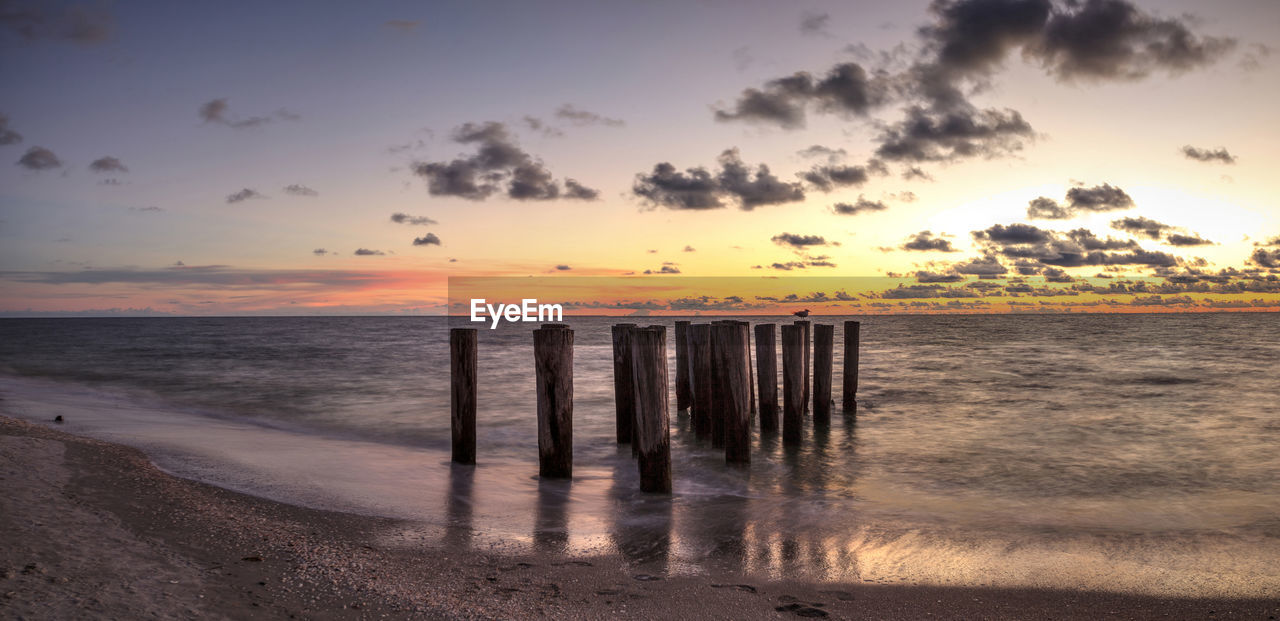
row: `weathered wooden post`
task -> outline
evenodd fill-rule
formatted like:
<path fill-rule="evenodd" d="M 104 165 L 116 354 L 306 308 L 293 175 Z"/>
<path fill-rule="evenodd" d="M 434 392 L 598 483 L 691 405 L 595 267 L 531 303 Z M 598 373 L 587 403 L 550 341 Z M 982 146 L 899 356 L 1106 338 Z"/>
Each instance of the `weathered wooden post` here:
<path fill-rule="evenodd" d="M 690 321 L 676 321 L 674 333 L 676 361 L 676 394 L 677 410 L 690 409 L 693 399 L 688 354 L 687 333 L 690 325 Z"/>
<path fill-rule="evenodd" d="M 712 446 L 716 448 L 724 448 L 725 419 L 724 411 L 728 404 L 729 398 L 727 391 L 728 381 L 723 359 L 726 355 L 725 348 L 730 345 L 725 341 L 727 332 L 725 327 L 729 322 L 725 320 L 716 320 L 710 325 L 711 395 L 712 406 L 710 414 L 710 422 Z"/>
<path fill-rule="evenodd" d="M 717 357 L 715 361 L 722 387 L 723 401 L 717 402 L 717 407 L 723 415 L 724 441 L 727 463 L 742 464 L 750 462 L 750 373 L 745 342 L 746 328 L 742 322 L 728 321 L 712 327 Z"/>
<path fill-rule="evenodd" d="M 693 428 L 697 438 L 706 439 L 712 435 L 712 412 L 713 408 L 712 391 L 711 328 L 709 324 L 693 324 L 689 328 L 690 356 L 692 367 L 692 380 L 694 396 L 694 403 L 691 416 Z"/>
<path fill-rule="evenodd" d="M 829 324 L 814 324 L 814 342 L 813 409 L 814 421 L 826 423 L 830 421 L 833 364 L 834 326 Z"/>
<path fill-rule="evenodd" d="M 450 332 L 451 412 L 452 462 L 464 464 L 476 464 L 477 354 L 477 330 L 473 328 L 452 328 Z"/>
<path fill-rule="evenodd" d="M 811 322 L 806 320 L 795 321 L 795 324 L 801 326 L 803 330 L 803 348 L 802 372 L 803 376 L 802 380 L 803 384 L 802 391 L 802 411 L 808 411 L 810 400 L 810 388 L 809 384 L 811 375 L 810 371 L 811 351 Z"/>
<path fill-rule="evenodd" d="M 545 324 L 533 331 L 537 398 L 539 456 L 540 460 L 539 476 L 549 478 L 571 478 L 572 472 L 573 353 L 573 331 L 565 324 Z"/>
<path fill-rule="evenodd" d="M 776 432 L 778 428 L 776 336 L 776 328 L 774 324 L 759 324 L 754 327 L 755 335 L 756 359 L 760 426 L 762 431 Z"/>
<path fill-rule="evenodd" d="M 641 492 L 671 493 L 671 475 L 668 394 L 668 374 L 665 341 L 666 330 L 664 326 L 650 326 L 634 330 L 631 334 L 631 353 L 633 362 L 636 415 L 636 425 L 634 429 L 634 443 L 639 449 L 638 456 Z"/>
<path fill-rule="evenodd" d="M 797 446 L 801 444 L 802 437 L 803 397 L 804 380 L 803 375 L 803 349 L 804 327 L 797 323 L 792 325 L 782 325 L 781 335 L 783 370 L 783 442 L 785 446 Z"/>
<path fill-rule="evenodd" d="M 748 371 L 749 380 L 747 388 L 750 398 L 750 420 L 754 420 L 754 418 L 757 413 L 757 402 L 755 388 L 755 374 L 754 367 L 751 363 L 752 358 L 751 353 L 751 331 L 750 322 L 746 321 L 739 322 L 743 329 L 744 333 L 744 339 L 745 359 Z"/>
<path fill-rule="evenodd" d="M 634 413 L 631 360 L 629 348 L 629 340 L 630 331 L 636 328 L 636 324 L 615 324 L 611 328 L 613 360 L 616 426 L 616 443 L 621 444 L 631 442 Z"/>
<path fill-rule="evenodd" d="M 860 321 L 844 321 L 844 360 L 842 405 L 844 413 L 856 414 L 856 395 L 858 383 L 860 344 Z"/>

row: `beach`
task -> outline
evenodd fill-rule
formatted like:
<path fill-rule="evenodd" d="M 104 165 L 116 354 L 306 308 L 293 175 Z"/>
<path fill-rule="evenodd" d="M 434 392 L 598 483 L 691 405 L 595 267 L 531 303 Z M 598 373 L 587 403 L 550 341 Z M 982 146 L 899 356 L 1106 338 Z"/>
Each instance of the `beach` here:
<path fill-rule="evenodd" d="M 48 426 L 0 417 L 0 508 L 0 610 L 8 618 L 335 618 L 659 618 L 686 617 L 730 619 L 812 617 L 884 619 L 955 618 L 1019 619 L 1036 618 L 1211 618 L 1268 619 L 1280 614 L 1280 601 L 1273 599 L 1182 598 L 1091 591 L 852 584 L 794 581 L 744 574 L 655 575 L 638 572 L 621 556 L 494 553 L 447 541 L 408 547 L 385 536 L 400 529 L 396 520 L 297 507 L 167 475 L 135 449 L 62 433 Z"/>

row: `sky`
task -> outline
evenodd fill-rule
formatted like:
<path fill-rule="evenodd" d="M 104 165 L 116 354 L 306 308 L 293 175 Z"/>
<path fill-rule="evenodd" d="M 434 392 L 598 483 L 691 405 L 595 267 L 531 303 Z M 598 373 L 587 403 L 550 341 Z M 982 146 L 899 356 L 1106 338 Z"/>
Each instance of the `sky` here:
<path fill-rule="evenodd" d="M 0 0 L 0 198 L 0 315 L 432 314 L 445 310 L 451 277 L 606 278 L 611 284 L 582 305 L 625 312 L 675 308 L 671 298 L 645 297 L 644 279 L 695 278 L 678 299 L 704 301 L 707 310 L 762 308 L 755 296 L 788 304 L 821 301 L 848 312 L 934 312 L 1276 310 L 1280 305 L 1280 215 L 1274 172 L 1280 162 L 1280 4 L 1267 0 L 944 0 L 909 2 L 518 2 L 206 3 Z M 793 284 L 793 293 L 749 283 L 780 277 Z"/>

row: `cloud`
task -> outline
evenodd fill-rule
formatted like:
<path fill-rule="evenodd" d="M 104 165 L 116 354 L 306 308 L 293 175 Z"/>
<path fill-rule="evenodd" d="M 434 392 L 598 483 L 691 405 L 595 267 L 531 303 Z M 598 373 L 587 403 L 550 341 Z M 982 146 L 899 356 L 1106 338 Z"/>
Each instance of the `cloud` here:
<path fill-rule="evenodd" d="M 24 153 L 16 163 L 30 170 L 47 170 L 61 167 L 63 163 L 52 151 L 46 148 L 38 146 L 33 146 Z"/>
<path fill-rule="evenodd" d="M 620 127 L 625 125 L 625 121 L 619 119 L 606 117 L 590 111 L 579 109 L 567 103 L 560 106 L 555 112 L 555 117 L 570 123 L 575 126 L 585 126 L 600 125 L 610 127 Z"/>
<path fill-rule="evenodd" d="M 1023 224 L 997 225 L 970 233 L 975 241 L 984 247 L 988 257 L 997 255 L 1017 260 L 1020 271 L 1025 274 L 1036 273 L 1046 267 L 1062 267 L 1133 265 L 1152 267 L 1172 267 L 1179 263 L 1178 258 L 1168 253 L 1144 250 L 1132 240 L 1099 239 L 1087 229 L 1079 229 L 1063 234 Z"/>
<path fill-rule="evenodd" d="M 317 191 L 304 185 L 296 184 L 292 184 L 283 188 L 283 191 L 287 194 L 295 196 L 308 197 L 315 197 L 319 195 Z"/>
<path fill-rule="evenodd" d="M 16 144 L 23 142 L 23 136 L 17 132 L 9 128 L 9 120 L 6 115 L 0 114 L 0 146 Z"/>
<path fill-rule="evenodd" d="M 405 213 L 397 212 L 390 215 L 390 220 L 395 223 L 413 225 L 434 225 L 439 223 L 429 217 L 421 216 L 414 216 Z"/>
<path fill-rule="evenodd" d="M 830 36 L 827 27 L 830 19 L 830 15 L 826 13 L 807 13 L 802 17 L 799 27 L 801 33 L 808 36 Z"/>
<path fill-rule="evenodd" d="M 872 201 L 860 195 L 858 199 L 852 204 L 843 202 L 836 203 L 831 208 L 833 213 L 841 215 L 856 215 L 858 214 L 885 210 L 889 207 L 882 201 Z"/>
<path fill-rule="evenodd" d="M 301 118 L 298 114 L 285 109 L 280 109 L 268 116 L 232 117 L 228 115 L 229 107 L 228 98 L 217 98 L 204 103 L 198 110 L 198 115 L 204 123 L 222 125 L 234 128 L 250 128 L 264 125 L 279 121 L 295 121 Z"/>
<path fill-rule="evenodd" d="M 871 173 L 885 173 L 884 165 L 878 162 L 871 162 L 868 166 L 852 166 L 832 164 L 815 166 L 807 172 L 798 173 L 798 177 L 811 184 L 814 188 L 824 192 L 829 192 L 839 187 L 860 186 L 868 181 Z"/>
<path fill-rule="evenodd" d="M 374 250 L 363 248 L 359 248 L 352 253 L 357 256 L 382 256 L 386 254 L 383 251 L 379 250 Z"/>
<path fill-rule="evenodd" d="M 950 240 L 940 237 L 934 237 L 931 231 L 925 230 L 912 236 L 900 246 L 901 249 L 911 251 L 928 251 L 957 252 L 958 250 L 953 247 Z"/>
<path fill-rule="evenodd" d="M 1280 249 L 1268 250 L 1265 248 L 1256 248 L 1249 258 L 1248 263 L 1265 268 L 1275 269 L 1280 268 Z"/>
<path fill-rule="evenodd" d="M 834 162 L 847 156 L 847 151 L 841 147 L 835 149 L 820 145 L 815 144 L 808 147 L 797 152 L 797 155 L 807 158 L 815 158 L 822 157 Z"/>
<path fill-rule="evenodd" d="M 106 42 L 113 37 L 115 26 L 114 16 L 102 5 L 95 6 L 89 3 L 61 3 L 34 1 L 10 0 L 0 4 L 0 26 L 28 42 L 40 40 L 64 41 L 85 45 L 91 45 Z"/>
<path fill-rule="evenodd" d="M 729 109 L 720 108 L 714 111 L 714 119 L 724 122 L 742 120 L 775 124 L 786 129 L 797 129 L 805 125 L 805 109 L 811 105 L 821 111 L 852 116 L 865 116 L 875 108 L 890 101 L 892 86 L 889 76 L 881 74 L 868 74 L 862 66 L 856 63 L 842 63 L 834 66 L 820 80 L 805 71 L 766 82 L 762 88 L 746 88 Z"/>
<path fill-rule="evenodd" d="M 1204 162 L 1212 162 L 1216 161 L 1227 164 L 1234 164 L 1236 161 L 1236 157 L 1230 154 L 1225 148 L 1209 149 L 1202 149 L 1188 145 L 1182 146 L 1182 152 L 1186 158 Z"/>
<path fill-rule="evenodd" d="M 1166 236 L 1165 241 L 1167 244 L 1180 247 L 1189 247 L 1209 245 L 1214 245 L 1213 241 L 1205 239 L 1196 234 L 1189 235 L 1178 233 L 1172 233 Z"/>
<path fill-rule="evenodd" d="M 561 129 L 547 124 L 540 119 L 530 115 L 526 115 L 522 117 L 521 122 L 532 131 L 538 132 L 547 137 L 557 138 L 565 135 Z"/>
<path fill-rule="evenodd" d="M 1135 205 L 1131 197 L 1120 188 L 1105 183 L 1099 186 L 1087 187 L 1082 186 L 1070 188 L 1066 194 L 1068 205 L 1073 209 L 1099 212 L 1131 208 Z"/>
<path fill-rule="evenodd" d="M 891 193 L 886 196 L 891 200 L 896 200 L 905 203 L 912 203 L 918 200 L 918 196 L 912 191 L 903 191 L 895 193 Z"/>
<path fill-rule="evenodd" d="M 548 200 L 562 198 L 589 200 L 598 195 L 597 191 L 583 186 L 575 181 L 565 192 L 541 162 L 520 148 L 504 124 L 495 122 L 467 123 L 455 129 L 452 138 L 455 143 L 475 146 L 475 152 L 469 156 L 459 157 L 447 162 L 418 162 L 413 165 L 413 172 L 426 180 L 429 194 L 435 196 L 454 196 L 476 201 L 481 201 L 505 189 L 506 197 L 518 200 Z"/>
<path fill-rule="evenodd" d="M 899 122 L 885 127 L 879 136 L 876 156 L 888 161 L 913 163 L 937 161 L 949 161 L 974 157 L 994 158 L 1009 155 L 1021 150 L 1026 142 L 1034 138 L 1034 131 L 1016 110 L 979 109 L 966 108 L 944 111 L 930 110 L 914 105 L 906 111 L 906 118 Z"/>
<path fill-rule="evenodd" d="M 1144 236 L 1151 239 L 1159 239 L 1165 232 L 1173 229 L 1174 227 L 1143 217 L 1126 217 L 1126 218 L 1115 220 L 1111 222 L 1111 227 L 1115 229 L 1127 232 L 1131 234 Z"/>
<path fill-rule="evenodd" d="M 564 264 L 560 264 L 555 266 L 555 269 L 561 271 L 568 271 L 572 269 L 571 266 Z"/>
<path fill-rule="evenodd" d="M 419 26 L 421 21 L 415 20 L 392 19 L 384 22 L 384 26 L 401 33 L 413 33 Z"/>
<path fill-rule="evenodd" d="M 565 198 L 584 200 L 590 201 L 595 200 L 599 197 L 599 191 L 595 189 L 584 186 L 572 178 L 566 178 L 564 183 L 565 185 Z"/>
<path fill-rule="evenodd" d="M 265 199 L 266 197 L 255 190 L 247 188 L 241 190 L 227 196 L 226 199 L 226 203 L 230 204 L 237 203 L 247 200 L 254 199 Z"/>
<path fill-rule="evenodd" d="M 696 250 L 695 248 L 689 245 L 686 245 L 683 250 L 683 252 L 695 252 Z"/>
<path fill-rule="evenodd" d="M 1030 201 L 1027 208 L 1027 217 L 1030 219 L 1071 219 L 1074 215 L 1070 210 L 1062 206 L 1056 201 L 1047 197 L 1042 196 Z"/>
<path fill-rule="evenodd" d="M 934 179 L 931 175 L 919 167 L 915 166 L 906 167 L 901 175 L 904 180 L 916 180 L 933 181 Z"/>
<path fill-rule="evenodd" d="M 311 252 L 315 255 L 319 256 L 323 256 L 327 254 L 336 254 L 329 251 L 324 248 L 316 248 Z"/>
<path fill-rule="evenodd" d="M 774 236 L 770 239 L 776 244 L 790 246 L 796 248 L 805 248 L 810 246 L 825 245 L 829 244 L 824 237 L 816 235 L 798 235 L 785 232 Z"/>
<path fill-rule="evenodd" d="M 117 172 L 124 173 L 130 170 L 117 158 L 108 156 L 104 156 L 92 162 L 89 167 L 92 171 L 102 173 Z"/>
<path fill-rule="evenodd" d="M 165 210 L 163 208 L 156 206 L 147 206 L 145 207 L 128 207 L 129 211 L 148 213 L 155 212 L 162 212 Z"/>
<path fill-rule="evenodd" d="M 661 274 L 680 274 L 681 270 L 673 264 L 666 263 L 659 269 L 655 270 L 651 269 L 645 269 L 642 273 L 646 275 Z"/>
<path fill-rule="evenodd" d="M 437 246 L 441 245 L 441 241 L 439 237 L 433 233 L 428 232 L 425 236 L 415 238 L 412 242 L 413 246 L 438 245 Z"/>
<path fill-rule="evenodd" d="M 742 210 L 751 210 L 756 207 L 803 200 L 805 195 L 799 183 L 785 182 L 774 176 L 766 165 L 758 165 L 753 172 L 742 160 L 737 149 L 733 148 L 724 151 L 718 159 L 720 170 L 714 175 L 704 167 L 691 168 L 682 173 L 668 162 L 656 164 L 651 174 L 638 174 L 633 184 L 632 193 L 654 205 L 677 209 L 712 209 L 724 206 L 724 198 L 731 198 L 737 201 Z"/>
<path fill-rule="evenodd" d="M 980 241 L 987 241 L 997 244 L 1005 245 L 1010 244 L 1029 244 L 1046 242 L 1052 238 L 1050 232 L 1031 225 L 1016 223 L 1007 226 L 996 224 L 984 230 L 971 232 L 974 239 Z"/>

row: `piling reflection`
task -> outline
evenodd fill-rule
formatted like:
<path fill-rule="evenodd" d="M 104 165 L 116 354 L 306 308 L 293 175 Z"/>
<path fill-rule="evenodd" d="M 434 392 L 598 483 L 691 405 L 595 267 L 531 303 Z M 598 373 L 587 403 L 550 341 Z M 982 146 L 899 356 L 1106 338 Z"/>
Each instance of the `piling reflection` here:
<path fill-rule="evenodd" d="M 568 512 L 572 481 L 567 479 L 539 478 L 538 483 L 536 512 L 533 535 L 534 547 L 541 551 L 560 554 L 567 552 L 569 543 Z"/>
<path fill-rule="evenodd" d="M 447 545 L 462 548 L 469 547 L 473 541 L 474 502 L 473 498 L 475 466 L 455 463 L 449 463 L 449 484 L 446 499 L 446 512 L 445 541 Z"/>
<path fill-rule="evenodd" d="M 610 521 L 609 536 L 612 547 L 633 566 L 642 567 L 652 573 L 665 574 L 670 570 L 672 552 L 673 506 L 672 495 L 643 493 L 639 489 L 636 463 L 629 459 L 617 459 L 613 471 L 613 481 L 608 493 Z"/>

